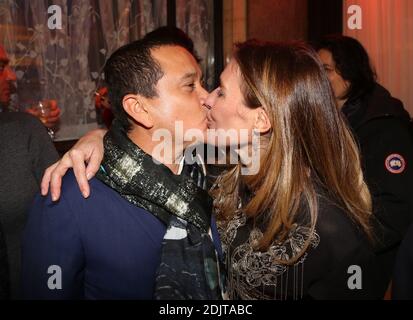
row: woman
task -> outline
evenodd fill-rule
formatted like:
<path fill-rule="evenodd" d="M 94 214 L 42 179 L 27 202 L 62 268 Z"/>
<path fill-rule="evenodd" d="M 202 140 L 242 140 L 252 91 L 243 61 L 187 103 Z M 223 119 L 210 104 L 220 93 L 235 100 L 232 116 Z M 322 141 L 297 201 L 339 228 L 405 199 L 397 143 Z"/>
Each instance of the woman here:
<path fill-rule="evenodd" d="M 215 208 L 220 227 L 228 274 L 228 298 L 235 299 L 371 298 L 377 296 L 373 289 L 374 272 L 363 272 L 362 291 L 360 281 L 351 279 L 348 273 L 356 265 L 364 271 L 372 265 L 373 257 L 369 242 L 373 237 L 370 226 L 371 207 L 369 191 L 363 179 L 357 148 L 348 129 L 335 105 L 327 78 L 315 52 L 302 44 L 284 44 L 247 42 L 238 46 L 233 58 L 222 74 L 220 87 L 211 93 L 206 101 L 210 129 L 246 129 L 258 133 L 260 137 L 260 164 L 258 173 L 251 175 L 241 175 L 243 167 L 251 165 L 248 161 L 248 153 L 240 152 L 240 163 L 220 175 L 211 191 L 215 199 Z M 77 175 L 85 177 L 83 160 L 90 158 L 90 152 L 94 153 L 93 166 L 101 159 L 103 151 L 98 133 L 81 144 L 74 153 L 77 165 Z M 60 166 L 56 164 L 47 171 L 43 185 L 45 194 L 51 171 L 58 166 L 53 176 L 54 190 L 60 174 L 70 162 L 70 157 L 66 155 Z M 251 135 L 239 144 L 251 147 L 253 140 Z"/>
<path fill-rule="evenodd" d="M 378 254 L 378 264 L 382 272 L 381 283 L 382 291 L 388 287 L 390 280 L 398 247 L 413 219 L 413 171 L 409 165 L 413 160 L 413 138 L 410 131 L 410 117 L 400 101 L 392 97 L 386 89 L 376 82 L 376 75 L 372 67 L 367 52 L 357 40 L 350 37 L 338 35 L 324 37 L 318 46 L 318 53 L 322 61 L 333 89 L 337 105 L 345 116 L 359 144 L 366 181 L 371 191 L 373 199 L 374 216 L 381 224 L 376 250 Z"/>

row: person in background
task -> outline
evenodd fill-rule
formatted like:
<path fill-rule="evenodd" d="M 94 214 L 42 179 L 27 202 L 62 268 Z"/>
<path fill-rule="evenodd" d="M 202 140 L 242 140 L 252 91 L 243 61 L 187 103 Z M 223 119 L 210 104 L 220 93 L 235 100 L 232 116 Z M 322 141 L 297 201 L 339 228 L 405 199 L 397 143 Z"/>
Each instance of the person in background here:
<path fill-rule="evenodd" d="M 7 249 L 8 264 L 11 293 L 11 298 L 18 298 L 20 278 L 20 252 L 22 232 L 26 221 L 27 211 L 35 195 L 39 190 L 41 178 L 45 169 L 58 159 L 58 155 L 50 138 L 41 122 L 31 115 L 23 112 L 1 112 L 0 117 L 0 222 L 2 226 Z M 3 248 L 0 248 L 0 256 L 4 256 Z M 0 270 L 0 278 L 2 273 Z"/>
<path fill-rule="evenodd" d="M 100 87 L 95 93 L 95 108 L 98 115 L 98 117 L 103 123 L 108 130 L 111 126 L 114 117 L 108 96 L 108 88 L 106 87 Z"/>
<path fill-rule="evenodd" d="M 42 103 L 50 109 L 49 116 L 41 117 L 40 111 L 34 105 L 23 112 L 12 112 L 10 107 L 12 94 L 16 94 L 16 75 L 9 64 L 10 60 L 4 47 L 0 44 L 0 161 L 1 165 L 0 174 L 0 222 L 3 226 L 3 235 L 0 239 L 5 241 L 5 246 L 0 245 L 0 260 L 8 262 L 6 267 L 0 266 L 0 297 L 18 298 L 20 271 L 20 239 L 25 222 L 27 209 L 35 194 L 39 190 L 40 180 L 45 168 L 59 158 L 50 138 L 51 128 L 57 127 L 60 116 L 60 111 L 55 100 L 46 100 Z M 30 115 L 34 116 L 43 121 L 40 122 Z"/>
<path fill-rule="evenodd" d="M 0 44 L 0 111 L 4 112 L 8 112 L 11 101 L 11 97 L 16 91 L 16 75 L 9 65 L 9 59 L 6 51 L 4 47 Z M 59 121 L 60 117 L 60 110 L 58 107 L 56 100 L 44 100 L 43 103 L 47 105 L 50 109 L 49 115 L 44 119 L 42 121 L 45 126 L 50 129 L 56 127 Z M 31 106 L 24 111 L 29 113 L 41 119 L 39 111 L 35 106 Z"/>
<path fill-rule="evenodd" d="M 338 35 L 332 35 L 324 38 L 317 46 L 318 53 L 330 81 L 335 97 L 337 105 L 344 115 L 355 136 L 360 147 L 362 164 L 367 183 L 372 193 L 373 199 L 373 209 L 377 222 L 378 241 L 376 248 L 379 260 L 378 266 L 382 275 L 381 284 L 384 291 L 389 284 L 397 250 L 413 217 L 413 142 L 413 138 L 410 131 L 410 117 L 400 100 L 395 98 L 382 86 L 376 80 L 376 75 L 371 65 L 369 57 L 365 49 L 357 40 L 350 37 Z"/>
<path fill-rule="evenodd" d="M 17 79 L 15 74 L 9 65 L 9 59 L 4 47 L 0 45 L 0 110 L 4 111 L 8 111 L 9 105 L 11 101 L 11 97 L 16 91 L 16 86 L 15 84 Z"/>

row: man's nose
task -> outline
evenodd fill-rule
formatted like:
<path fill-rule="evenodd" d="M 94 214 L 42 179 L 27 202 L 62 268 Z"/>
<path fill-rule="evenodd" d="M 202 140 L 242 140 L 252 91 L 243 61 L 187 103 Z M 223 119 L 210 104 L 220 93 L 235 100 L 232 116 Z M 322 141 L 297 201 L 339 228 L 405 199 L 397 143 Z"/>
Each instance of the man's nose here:
<path fill-rule="evenodd" d="M 201 87 L 199 92 L 199 96 L 201 101 L 202 106 L 204 104 L 206 100 L 208 95 L 208 91 L 206 90 L 202 87 Z"/>

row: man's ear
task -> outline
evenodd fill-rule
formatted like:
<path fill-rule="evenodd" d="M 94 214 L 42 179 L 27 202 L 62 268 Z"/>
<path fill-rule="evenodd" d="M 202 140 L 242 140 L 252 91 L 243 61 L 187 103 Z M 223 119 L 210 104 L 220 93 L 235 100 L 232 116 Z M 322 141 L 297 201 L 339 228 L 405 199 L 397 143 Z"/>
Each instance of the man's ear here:
<path fill-rule="evenodd" d="M 268 115 L 264 108 L 260 107 L 256 110 L 256 115 L 254 129 L 258 132 L 262 134 L 264 134 L 270 131 L 272 126 Z"/>
<path fill-rule="evenodd" d="M 148 107 L 147 100 L 139 95 L 129 94 L 124 96 L 122 102 L 123 107 L 126 113 L 138 123 L 148 129 L 153 128 L 153 120 L 148 111 Z"/>

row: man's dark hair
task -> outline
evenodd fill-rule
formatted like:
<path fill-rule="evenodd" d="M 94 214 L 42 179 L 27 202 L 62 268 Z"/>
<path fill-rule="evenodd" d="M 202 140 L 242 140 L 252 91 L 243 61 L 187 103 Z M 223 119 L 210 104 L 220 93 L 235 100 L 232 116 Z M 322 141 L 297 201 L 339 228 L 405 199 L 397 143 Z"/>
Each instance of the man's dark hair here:
<path fill-rule="evenodd" d="M 158 82 L 164 74 L 159 63 L 151 56 L 151 50 L 163 46 L 174 45 L 182 47 L 192 54 L 196 58 L 193 48 L 192 40 L 181 30 L 176 28 L 162 27 L 147 34 L 144 38 L 130 43 L 121 47 L 114 52 L 107 61 L 104 69 L 105 79 L 108 85 L 109 93 L 109 98 L 115 117 L 120 125 L 127 131 L 131 130 L 132 125 L 127 114 L 124 109 L 122 103 L 123 97 L 128 94 L 138 94 L 148 98 L 153 98 L 157 96 L 156 86 Z"/>
<path fill-rule="evenodd" d="M 194 48 L 194 44 L 191 38 L 182 30 L 176 27 L 168 26 L 160 27 L 145 35 L 145 38 L 151 40 L 155 42 L 163 42 L 168 41 L 166 42 L 173 41 L 175 45 L 179 45 L 183 47 L 193 55 L 198 63 L 202 60 L 198 56 Z"/>
<path fill-rule="evenodd" d="M 370 91 L 374 87 L 376 80 L 376 74 L 372 66 L 367 52 L 360 42 L 353 38 L 347 36 L 337 35 L 330 35 L 323 38 L 316 46 L 317 50 L 325 49 L 331 52 L 331 53 L 336 65 L 336 71 L 341 75 L 343 79 L 350 82 L 350 87 L 344 98 L 353 99 L 359 97 Z"/>

